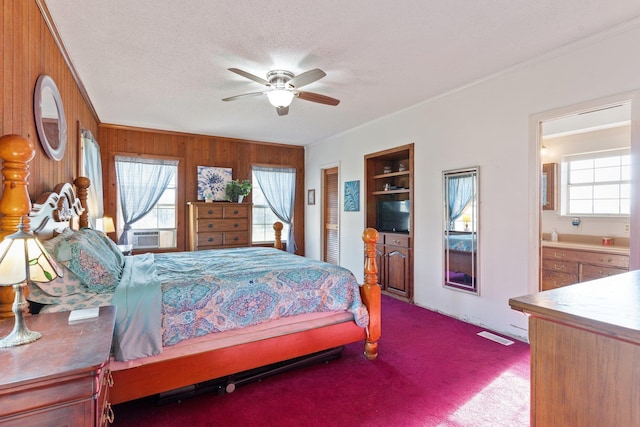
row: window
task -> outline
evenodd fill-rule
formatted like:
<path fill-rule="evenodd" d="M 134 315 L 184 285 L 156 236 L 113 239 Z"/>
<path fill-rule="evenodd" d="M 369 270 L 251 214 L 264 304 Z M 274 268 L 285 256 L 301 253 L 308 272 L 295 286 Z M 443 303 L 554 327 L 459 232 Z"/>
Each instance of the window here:
<path fill-rule="evenodd" d="M 252 230 L 252 243 L 270 243 L 275 241 L 275 232 L 272 225 L 277 221 L 281 221 L 270 208 L 254 174 L 253 173 L 252 178 L 253 185 L 252 190 L 253 209 L 252 214 L 253 227 Z M 281 236 L 283 242 L 286 242 L 289 230 L 289 226 L 283 222 L 283 228 Z"/>
<path fill-rule="evenodd" d="M 566 156 L 563 160 L 562 168 L 565 191 L 562 210 L 567 215 L 630 215 L 631 179 L 631 161 L 629 149 Z"/>
<path fill-rule="evenodd" d="M 116 156 L 116 165 L 118 184 L 118 219 L 119 243 L 129 243 L 140 248 L 175 248 L 177 237 L 177 178 L 178 160 L 172 160 L 148 158 Z M 125 216 L 129 218 L 129 226 L 126 225 Z M 122 206 L 126 202 L 127 210 Z"/>

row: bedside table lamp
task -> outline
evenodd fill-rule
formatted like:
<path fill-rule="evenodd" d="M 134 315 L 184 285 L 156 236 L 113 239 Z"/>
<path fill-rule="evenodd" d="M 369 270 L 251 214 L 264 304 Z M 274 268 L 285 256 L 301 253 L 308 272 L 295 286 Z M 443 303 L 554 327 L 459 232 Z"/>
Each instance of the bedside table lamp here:
<path fill-rule="evenodd" d="M 15 297 L 12 309 L 15 316 L 15 324 L 11 333 L 0 340 L 0 348 L 12 347 L 33 342 L 41 337 L 40 332 L 30 331 L 26 325 L 24 315 L 27 305 L 24 294 L 24 289 L 28 281 L 43 282 L 48 282 L 63 274 L 51 256 L 46 251 L 34 235 L 23 231 L 24 226 L 21 220 L 16 233 L 6 236 L 0 244 L 0 286 L 7 286 L 12 285 L 15 292 Z"/>

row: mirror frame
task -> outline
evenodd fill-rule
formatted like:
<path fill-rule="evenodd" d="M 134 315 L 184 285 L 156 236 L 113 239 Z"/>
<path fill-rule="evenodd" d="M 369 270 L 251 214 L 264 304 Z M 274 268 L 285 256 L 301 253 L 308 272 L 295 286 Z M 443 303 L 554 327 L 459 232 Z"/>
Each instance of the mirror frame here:
<path fill-rule="evenodd" d="M 35 89 L 34 96 L 34 109 L 35 123 L 41 145 L 48 156 L 52 159 L 58 161 L 63 158 L 67 141 L 67 125 L 60 93 L 55 83 L 51 77 L 45 74 L 41 74 L 38 78 Z M 43 118 L 43 103 L 44 97 L 47 92 L 52 93 L 58 115 L 58 141 L 49 141 L 45 129 Z"/>
<path fill-rule="evenodd" d="M 479 166 L 460 169 L 443 171 L 443 250 L 444 258 L 443 269 L 444 277 L 443 284 L 445 288 L 457 290 L 473 294 L 479 295 L 479 285 L 480 281 L 479 268 L 480 263 L 479 238 Z M 463 230 L 450 230 L 449 211 L 449 178 L 462 176 L 470 175 L 474 178 L 471 198 L 468 203 L 472 203 L 471 217 L 466 222 Z M 464 250 L 451 250 L 451 239 L 453 235 L 464 236 L 471 236 L 469 247 Z M 454 272 L 458 275 L 462 274 L 462 279 L 453 278 L 451 267 L 453 265 L 459 269 Z M 467 223 L 471 224 L 469 232 Z"/>

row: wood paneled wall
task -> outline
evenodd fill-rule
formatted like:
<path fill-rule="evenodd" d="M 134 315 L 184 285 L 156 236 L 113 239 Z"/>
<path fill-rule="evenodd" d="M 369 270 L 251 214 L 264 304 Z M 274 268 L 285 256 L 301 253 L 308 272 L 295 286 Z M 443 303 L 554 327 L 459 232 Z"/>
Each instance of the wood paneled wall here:
<path fill-rule="evenodd" d="M 39 8 L 36 0 L 0 0 L 0 135 L 17 134 L 31 140 L 36 148 L 36 155 L 30 164 L 29 193 L 32 200 L 45 191 L 49 191 L 59 182 L 71 182 L 78 174 L 78 121 L 96 136 L 98 129 L 98 121 L 89 105 L 85 101 L 75 80 Z M 64 157 L 61 161 L 55 161 L 48 158 L 40 144 L 35 125 L 33 103 L 36 81 L 40 74 L 49 74 L 56 83 L 60 92 L 67 122 L 67 146 Z"/>
<path fill-rule="evenodd" d="M 294 230 L 299 254 L 304 256 L 304 147 L 199 135 L 134 128 L 113 125 L 101 124 L 99 128 L 98 141 L 100 145 L 103 168 L 105 215 L 116 217 L 116 200 L 117 196 L 114 155 L 119 154 L 164 156 L 181 159 L 178 175 L 179 197 L 178 228 L 178 250 L 186 250 L 186 202 L 197 200 L 197 166 L 211 166 L 232 168 L 234 179 L 251 179 L 251 168 L 253 164 L 296 167 L 296 197 L 294 217 Z M 251 193 L 247 199 L 251 203 Z"/>

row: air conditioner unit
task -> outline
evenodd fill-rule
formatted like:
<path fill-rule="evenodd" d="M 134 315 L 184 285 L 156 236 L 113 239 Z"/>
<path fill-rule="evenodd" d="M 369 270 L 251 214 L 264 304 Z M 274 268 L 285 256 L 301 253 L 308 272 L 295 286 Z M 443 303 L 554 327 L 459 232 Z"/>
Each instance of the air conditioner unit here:
<path fill-rule="evenodd" d="M 159 231 L 155 230 L 132 230 L 131 232 L 130 241 L 134 249 L 151 249 L 159 247 Z"/>

